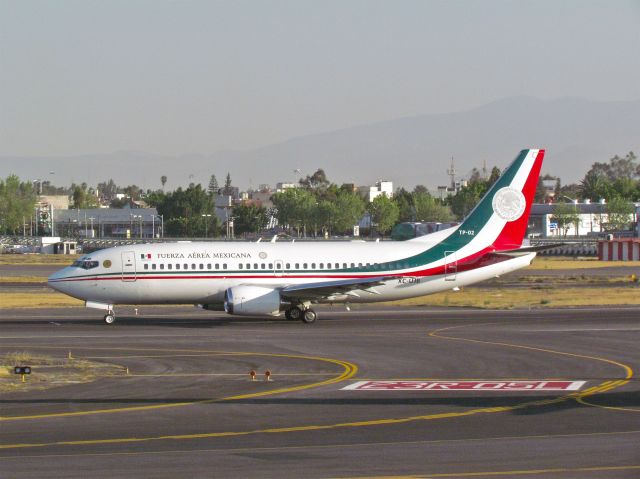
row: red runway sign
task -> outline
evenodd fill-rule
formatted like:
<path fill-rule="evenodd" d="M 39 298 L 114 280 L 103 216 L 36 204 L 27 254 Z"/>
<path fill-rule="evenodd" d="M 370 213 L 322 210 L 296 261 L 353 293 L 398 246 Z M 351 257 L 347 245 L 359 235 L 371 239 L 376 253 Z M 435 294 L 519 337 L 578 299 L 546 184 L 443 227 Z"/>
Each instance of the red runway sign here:
<path fill-rule="evenodd" d="M 580 389 L 585 383 L 585 381 L 549 381 L 540 380 L 536 381 L 364 381 L 356 382 L 341 389 L 346 390 L 389 391 L 391 390 L 400 391 L 420 390 L 437 391 L 522 391 L 526 392 L 539 391 L 575 391 Z"/>

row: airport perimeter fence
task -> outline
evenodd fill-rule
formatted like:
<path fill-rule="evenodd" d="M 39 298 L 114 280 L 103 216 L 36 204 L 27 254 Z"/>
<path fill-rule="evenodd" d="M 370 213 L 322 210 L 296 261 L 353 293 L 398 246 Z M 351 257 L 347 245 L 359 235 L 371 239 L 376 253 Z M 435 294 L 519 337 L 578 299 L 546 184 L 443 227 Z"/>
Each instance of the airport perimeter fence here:
<path fill-rule="evenodd" d="M 598 238 L 582 238 L 578 238 L 544 239 L 538 238 L 529 240 L 531 246 L 566 243 L 560 246 L 537 253 L 546 256 L 569 256 L 573 257 L 580 256 L 594 257 L 598 256 Z M 61 238 L 61 241 L 70 240 L 78 240 L 79 252 L 87 253 L 111 247 L 138 244 L 161 243 L 168 243 L 182 241 L 204 241 L 214 243 L 233 241 L 234 242 L 247 242 L 251 240 L 243 239 L 228 240 L 217 238 L 170 238 L 166 237 L 157 239 L 91 239 Z M 4 236 L 0 236 L 0 253 L 37 253 L 40 237 Z M 333 241 L 337 242 L 352 241 L 378 241 L 374 239 L 362 238 L 331 238 L 323 241 Z M 297 241 L 317 241 L 317 238 L 286 238 L 278 238 L 278 242 Z M 263 241 L 268 242 L 271 238 L 264 238 Z M 389 241 L 389 238 L 382 241 Z"/>

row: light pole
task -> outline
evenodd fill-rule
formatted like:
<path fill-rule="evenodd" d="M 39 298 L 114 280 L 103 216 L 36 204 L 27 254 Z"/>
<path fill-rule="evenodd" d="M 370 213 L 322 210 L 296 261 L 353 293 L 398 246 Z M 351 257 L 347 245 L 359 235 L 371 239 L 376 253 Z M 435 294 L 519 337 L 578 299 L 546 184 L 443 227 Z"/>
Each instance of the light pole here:
<path fill-rule="evenodd" d="M 203 214 L 201 215 L 204 219 L 205 217 L 205 238 L 208 238 L 208 226 L 209 218 L 213 215 L 209 214 Z"/>

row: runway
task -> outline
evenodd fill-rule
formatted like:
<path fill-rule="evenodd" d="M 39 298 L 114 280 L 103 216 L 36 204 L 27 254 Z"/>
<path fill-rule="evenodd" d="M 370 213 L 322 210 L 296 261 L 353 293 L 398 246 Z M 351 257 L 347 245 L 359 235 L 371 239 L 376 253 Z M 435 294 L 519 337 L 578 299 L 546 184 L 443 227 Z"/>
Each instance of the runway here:
<path fill-rule="evenodd" d="M 83 358 L 122 366 L 122 374 L 92 382 L 36 391 L 0 394 L 0 477 L 372 477 L 393 476 L 444 477 L 640 477 L 640 386 L 634 374 L 640 367 L 640 308 L 501 311 L 420 308 L 320 309 L 317 324 L 235 317 L 187 308 L 146 308 L 135 317 L 132 309 L 120 310 L 116 325 L 104 325 L 100 312 L 75 308 L 46 310 L 0 310 L 0 355 L 13 351 L 35 351 L 55 357 Z M 579 383 L 579 390 L 521 389 L 530 381 L 545 385 L 562 382 Z M 343 388 L 359 382 L 388 387 L 384 390 Z M 257 381 L 250 380 L 250 370 L 257 371 Z M 272 381 L 263 380 L 269 369 Z"/>

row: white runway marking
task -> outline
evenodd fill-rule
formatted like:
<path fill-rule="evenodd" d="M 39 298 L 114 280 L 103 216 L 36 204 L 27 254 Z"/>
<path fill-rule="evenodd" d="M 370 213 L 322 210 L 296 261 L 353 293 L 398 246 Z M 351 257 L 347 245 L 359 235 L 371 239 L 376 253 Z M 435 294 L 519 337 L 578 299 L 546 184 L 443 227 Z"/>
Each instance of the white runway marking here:
<path fill-rule="evenodd" d="M 550 328 L 527 329 L 519 331 L 526 332 L 607 332 L 612 331 L 610 332 L 622 331 L 626 332 L 633 331 L 640 331 L 640 327 L 634 327 L 618 328 L 614 327 L 608 328 L 558 328 L 548 327 Z"/>
<path fill-rule="evenodd" d="M 342 390 L 390 391 L 409 391 L 413 390 L 428 391 L 516 391 L 521 392 L 550 391 L 575 391 L 580 389 L 587 381 L 528 380 L 524 381 L 457 381 L 453 380 L 445 381 L 360 381 L 342 388 Z"/>

